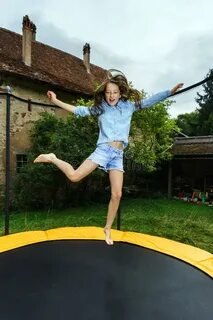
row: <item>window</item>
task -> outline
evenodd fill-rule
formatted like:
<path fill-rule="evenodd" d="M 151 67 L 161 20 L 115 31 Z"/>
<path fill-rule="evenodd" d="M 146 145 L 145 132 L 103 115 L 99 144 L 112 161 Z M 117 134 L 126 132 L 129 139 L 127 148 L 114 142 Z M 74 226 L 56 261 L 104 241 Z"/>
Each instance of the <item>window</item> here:
<path fill-rule="evenodd" d="M 27 163 L 27 155 L 25 154 L 16 154 L 16 171 L 18 174 L 21 170 L 21 168 L 23 168 Z"/>

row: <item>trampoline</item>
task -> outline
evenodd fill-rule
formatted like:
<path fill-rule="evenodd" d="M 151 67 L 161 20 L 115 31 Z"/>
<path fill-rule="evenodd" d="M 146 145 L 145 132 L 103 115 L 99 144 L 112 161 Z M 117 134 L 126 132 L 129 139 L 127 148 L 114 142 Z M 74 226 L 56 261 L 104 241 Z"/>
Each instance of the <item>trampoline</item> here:
<path fill-rule="evenodd" d="M 94 227 L 82 227 L 80 228 L 61 228 L 44 231 L 23 232 L 6 236 L 0 238 L 0 283 L 1 288 L 0 311 L 0 320 L 21 320 L 25 319 L 36 320 L 64 320 L 68 319 L 83 320 L 168 320 L 213 320 L 213 255 L 200 249 L 162 238 L 137 233 L 112 230 L 112 235 L 115 242 L 114 246 L 107 246 L 103 240 L 103 229 Z"/>

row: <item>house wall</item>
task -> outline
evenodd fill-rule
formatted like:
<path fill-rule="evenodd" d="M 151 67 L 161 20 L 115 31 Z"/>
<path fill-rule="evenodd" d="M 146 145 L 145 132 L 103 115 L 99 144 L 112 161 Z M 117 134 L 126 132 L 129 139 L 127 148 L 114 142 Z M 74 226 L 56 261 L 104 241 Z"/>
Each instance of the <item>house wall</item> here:
<path fill-rule="evenodd" d="M 11 97 L 11 119 L 10 123 L 11 127 L 10 129 L 11 147 L 10 153 L 11 159 L 11 177 L 16 173 L 16 154 L 21 153 L 25 154 L 30 147 L 29 131 L 33 123 L 39 119 L 42 112 L 46 111 L 61 117 L 67 117 L 67 112 L 59 108 L 54 107 L 45 107 L 37 105 L 32 105 L 31 111 L 28 110 L 28 104 Z M 50 103 L 46 96 L 46 92 L 50 89 L 54 91 L 53 88 L 21 79 L 9 77 L 4 79 L 3 87 L 9 85 L 12 89 L 12 94 L 25 99 L 30 99 L 34 101 L 48 104 Z M 0 96 L 0 172 L 0 186 L 3 186 L 5 182 L 5 159 L 6 137 L 6 96 Z M 68 103 L 71 103 L 79 97 L 75 95 L 67 94 L 59 91 L 55 91 L 59 97 L 59 98 Z"/>

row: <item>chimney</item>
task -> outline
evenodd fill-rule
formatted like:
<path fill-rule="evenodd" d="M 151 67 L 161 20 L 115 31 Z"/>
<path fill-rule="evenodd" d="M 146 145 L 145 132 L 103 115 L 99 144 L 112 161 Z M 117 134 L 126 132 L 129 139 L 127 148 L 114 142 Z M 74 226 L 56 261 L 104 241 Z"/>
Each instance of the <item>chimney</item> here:
<path fill-rule="evenodd" d="M 85 66 L 88 73 L 90 73 L 90 47 L 89 43 L 86 43 L 83 48 L 83 61 Z"/>
<path fill-rule="evenodd" d="M 36 27 L 26 14 L 23 18 L 23 27 L 22 32 L 23 30 L 22 41 L 22 60 L 26 66 L 31 66 L 31 57 L 32 45 L 32 41 L 35 41 L 36 39 Z"/>

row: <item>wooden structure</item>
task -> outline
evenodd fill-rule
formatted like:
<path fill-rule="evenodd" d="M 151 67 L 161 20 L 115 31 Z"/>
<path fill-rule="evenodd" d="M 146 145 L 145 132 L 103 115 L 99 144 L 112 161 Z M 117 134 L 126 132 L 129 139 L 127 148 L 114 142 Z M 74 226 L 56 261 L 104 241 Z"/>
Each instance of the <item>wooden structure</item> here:
<path fill-rule="evenodd" d="M 170 162 L 168 178 L 168 197 L 175 195 L 179 192 L 183 192 L 186 194 L 191 194 L 195 191 L 206 192 L 213 194 L 213 136 L 197 136 L 193 137 L 180 137 L 176 138 L 172 148 L 173 156 L 173 160 Z"/>

